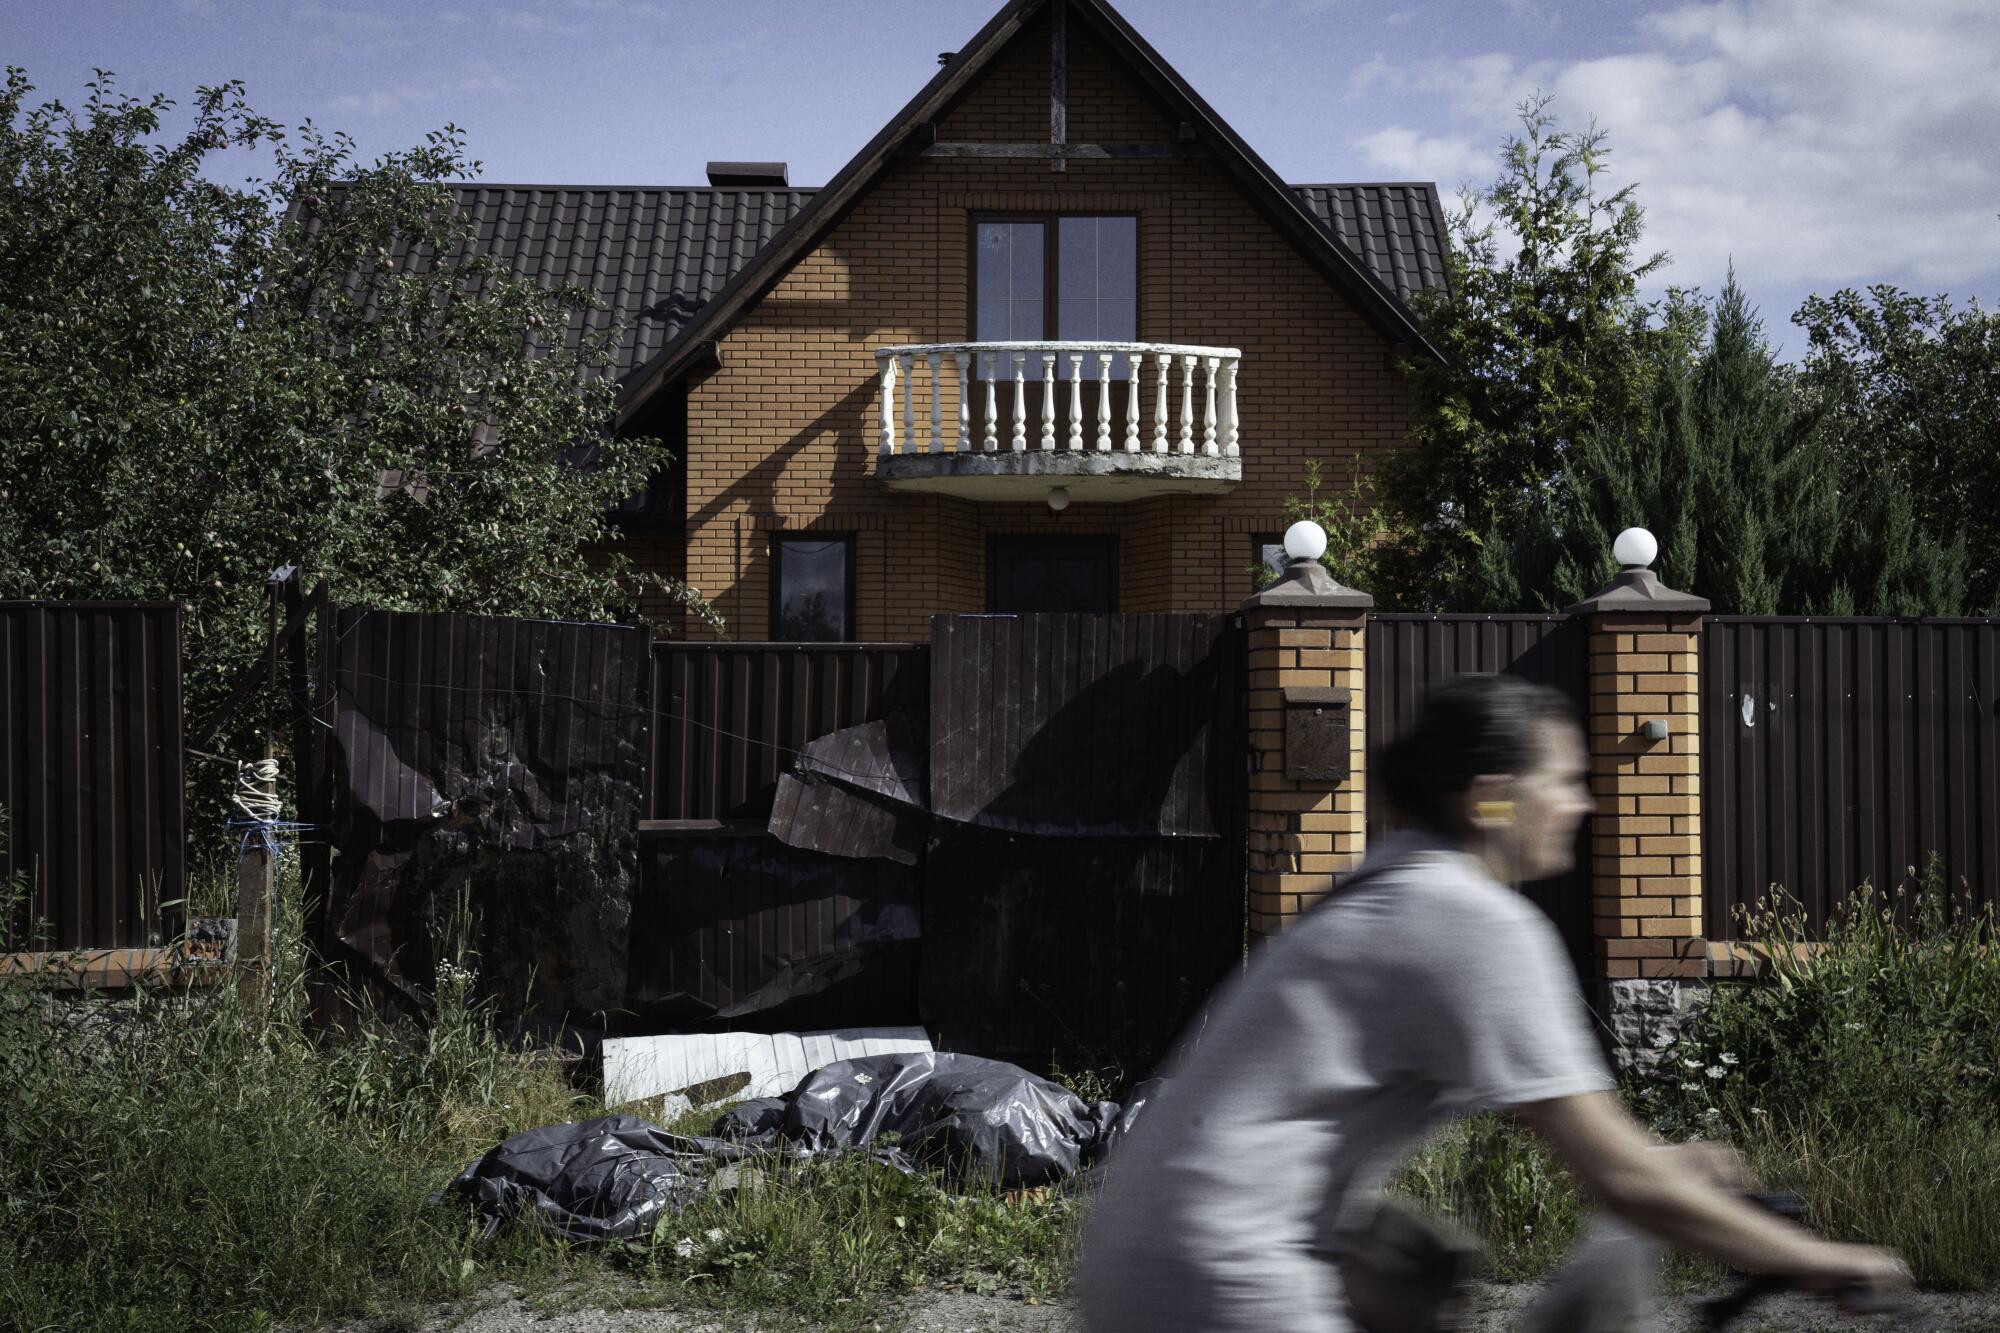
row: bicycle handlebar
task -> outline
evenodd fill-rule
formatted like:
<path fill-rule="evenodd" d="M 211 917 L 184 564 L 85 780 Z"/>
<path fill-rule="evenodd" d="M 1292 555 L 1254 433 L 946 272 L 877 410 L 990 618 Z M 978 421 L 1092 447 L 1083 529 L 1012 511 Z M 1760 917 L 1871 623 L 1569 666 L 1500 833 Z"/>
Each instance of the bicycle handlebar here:
<path fill-rule="evenodd" d="M 1791 1279 L 1774 1273 L 1748 1276 L 1733 1291 L 1699 1302 L 1697 1311 L 1706 1329 L 1721 1330 L 1761 1299 L 1775 1292 L 1790 1289 L 1795 1285 Z M 1858 1314 L 1886 1313 L 1899 1308 L 1902 1302 L 1893 1295 L 1864 1284 L 1850 1284 L 1824 1293 L 1838 1300 L 1848 1312 Z M 1755 1193 L 1745 1196 L 1750 1202 L 1788 1220 L 1799 1221 L 1806 1212 L 1805 1201 L 1795 1193 L 1783 1191 L 1771 1193 Z"/>

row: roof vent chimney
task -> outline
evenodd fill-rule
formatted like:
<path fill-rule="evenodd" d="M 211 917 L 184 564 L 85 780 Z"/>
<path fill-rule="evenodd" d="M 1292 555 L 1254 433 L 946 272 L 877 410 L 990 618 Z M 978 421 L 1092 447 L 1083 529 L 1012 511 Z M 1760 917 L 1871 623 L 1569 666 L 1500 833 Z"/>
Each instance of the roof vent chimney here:
<path fill-rule="evenodd" d="M 781 162 L 708 161 L 707 174 L 710 185 L 716 187 L 749 188 L 784 188 L 788 186 L 788 163 Z"/>
<path fill-rule="evenodd" d="M 940 67 L 948 66 L 958 53 L 954 51 L 939 52 L 937 57 Z"/>

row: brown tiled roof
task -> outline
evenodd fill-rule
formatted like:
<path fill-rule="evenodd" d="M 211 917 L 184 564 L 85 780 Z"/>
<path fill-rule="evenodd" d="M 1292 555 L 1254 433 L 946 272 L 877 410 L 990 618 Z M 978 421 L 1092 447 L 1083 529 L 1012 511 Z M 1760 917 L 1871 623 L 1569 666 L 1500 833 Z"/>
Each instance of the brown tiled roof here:
<path fill-rule="evenodd" d="M 1407 303 L 1416 292 L 1445 287 L 1444 250 L 1445 221 L 1434 184 L 1425 183 L 1297 185 L 1290 187 L 1317 220 L 1361 259 L 1368 269 Z"/>
<path fill-rule="evenodd" d="M 480 250 L 506 260 L 517 275 L 530 276 L 547 285 L 570 280 L 595 289 L 607 307 L 571 321 L 571 342 L 583 331 L 602 333 L 621 320 L 628 331 L 617 352 L 617 376 L 645 363 L 672 341 L 690 319 L 811 198 L 811 190 L 641 187 L 470 185 L 455 188 L 459 204 L 472 218 Z"/>
<path fill-rule="evenodd" d="M 618 349 L 616 373 L 619 377 L 654 358 L 763 245 L 813 197 L 812 189 L 581 186 L 480 184 L 453 187 L 459 206 L 473 219 L 477 249 L 506 261 L 515 273 L 549 285 L 573 280 L 597 291 L 607 308 L 573 320 L 568 331 L 572 346 L 583 331 L 601 333 L 622 319 L 628 334 Z M 1402 298 L 1442 284 L 1441 223 L 1434 189 L 1425 183 L 1293 186 L 1302 203 L 1388 287 Z"/>

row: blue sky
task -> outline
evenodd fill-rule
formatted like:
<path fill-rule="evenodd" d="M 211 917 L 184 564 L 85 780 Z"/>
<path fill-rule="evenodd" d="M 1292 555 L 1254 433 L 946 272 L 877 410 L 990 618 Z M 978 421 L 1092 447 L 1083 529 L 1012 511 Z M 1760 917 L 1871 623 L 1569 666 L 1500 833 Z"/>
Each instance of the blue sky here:
<path fill-rule="evenodd" d="M 2000 10 L 1997 0 L 1729 0 L 1725 3 L 1598 0 L 1124 0 L 1120 10 L 1284 177 L 1298 181 L 1430 179 L 1450 194 L 1460 182 L 1490 180 L 1518 101 L 1541 89 L 1567 126 L 1596 119 L 1611 132 L 1611 182 L 1637 182 L 1653 245 L 1674 255 L 1661 281 L 1716 290 L 1731 259 L 1773 337 L 1793 355 L 1803 349 L 1788 317 L 1806 293 L 1880 281 L 1994 304 L 2000 284 Z M 365 155 L 410 144 L 447 119 L 463 127 L 489 181 L 694 185 L 709 158 L 786 159 L 794 184 L 821 184 L 986 20 L 1000 0 L 516 0 L 484 5 L 465 0 L 8 0 L 0 8 L 0 53 L 28 70 L 41 95 L 77 99 L 93 65 L 114 70 L 127 90 L 187 98 L 197 84 L 239 77 L 264 115 L 350 132 Z"/>

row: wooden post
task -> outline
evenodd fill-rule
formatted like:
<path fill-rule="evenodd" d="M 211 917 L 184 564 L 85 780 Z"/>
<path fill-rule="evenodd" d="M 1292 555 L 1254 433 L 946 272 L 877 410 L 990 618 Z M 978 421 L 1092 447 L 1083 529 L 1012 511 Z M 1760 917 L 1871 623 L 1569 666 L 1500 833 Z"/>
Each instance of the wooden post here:
<path fill-rule="evenodd" d="M 268 1013 L 272 956 L 272 930 L 278 865 L 270 842 L 258 829 L 248 832 L 240 855 L 236 939 L 239 995 L 247 1012 L 260 1020 Z M 281 624 L 293 624 L 303 609 L 296 568 L 288 566 L 275 573 L 267 583 L 270 593 L 265 685 L 268 699 L 276 696 L 290 672 L 281 673 Z M 256 787 L 266 800 L 276 800 L 275 762 L 276 751 L 272 712 L 267 708 L 264 722 L 263 773 Z"/>

